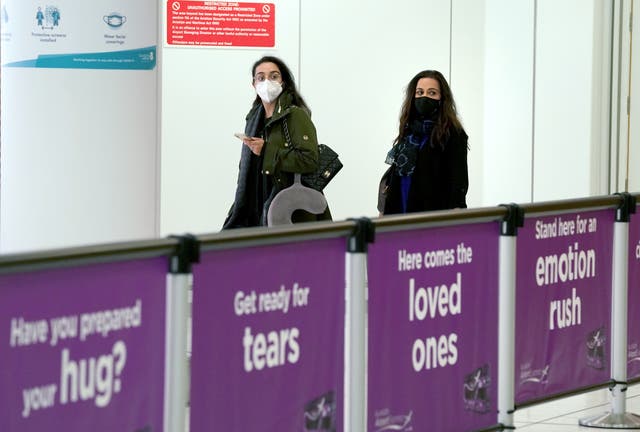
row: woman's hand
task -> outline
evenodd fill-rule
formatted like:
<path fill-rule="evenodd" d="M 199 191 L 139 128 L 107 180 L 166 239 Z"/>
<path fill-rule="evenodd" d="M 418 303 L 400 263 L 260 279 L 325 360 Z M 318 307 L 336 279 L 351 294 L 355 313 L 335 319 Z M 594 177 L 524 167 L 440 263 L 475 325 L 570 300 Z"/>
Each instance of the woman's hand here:
<path fill-rule="evenodd" d="M 264 145 L 264 141 L 262 138 L 252 137 L 248 137 L 250 138 L 243 139 L 243 143 L 248 146 L 255 155 L 260 155 L 263 147 Z"/>

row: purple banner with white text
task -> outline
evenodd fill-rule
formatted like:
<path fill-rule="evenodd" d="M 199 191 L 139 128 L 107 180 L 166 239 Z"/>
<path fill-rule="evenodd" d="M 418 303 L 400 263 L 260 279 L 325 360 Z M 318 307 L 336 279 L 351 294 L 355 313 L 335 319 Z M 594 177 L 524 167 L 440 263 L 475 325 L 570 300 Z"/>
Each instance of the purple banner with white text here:
<path fill-rule="evenodd" d="M 627 373 L 628 379 L 632 379 L 640 377 L 640 208 L 636 207 L 636 213 L 631 215 L 629 227 L 629 264 L 628 271 L 628 303 L 629 307 L 628 314 L 628 360 Z"/>
<path fill-rule="evenodd" d="M 200 264 L 194 267 L 193 303 L 193 333 L 191 371 L 190 421 L 192 431 L 341 431 L 343 418 L 345 260 L 346 238 L 336 238 L 202 253 Z"/>
<path fill-rule="evenodd" d="M 496 425 L 497 397 L 498 280 L 499 223 L 491 222 L 447 227 L 376 234 L 376 242 L 369 246 L 368 264 L 369 304 L 368 327 L 368 428 L 369 432 L 398 431 L 471 431 Z"/>
<path fill-rule="evenodd" d="M 523 228 L 519 229 L 517 243 L 515 393 L 516 404 L 521 404 L 589 386 L 602 384 L 610 380 L 610 343 L 612 254 L 614 210 L 599 210 L 526 218 Z"/>
<path fill-rule="evenodd" d="M 75 266 L 0 275 L 0 328 L 4 336 L 0 345 L 0 430 L 25 432 L 50 430 L 112 432 L 162 432 L 163 408 L 165 325 L 165 301 L 167 257 Z"/>

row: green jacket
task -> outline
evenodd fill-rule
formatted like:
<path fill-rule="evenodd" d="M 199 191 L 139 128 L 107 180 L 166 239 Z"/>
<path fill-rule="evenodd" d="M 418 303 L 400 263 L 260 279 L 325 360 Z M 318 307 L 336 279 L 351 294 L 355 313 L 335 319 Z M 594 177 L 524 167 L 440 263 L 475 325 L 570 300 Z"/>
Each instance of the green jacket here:
<path fill-rule="evenodd" d="M 264 132 L 265 145 L 262 173 L 273 176 L 274 185 L 279 189 L 290 186 L 290 177 L 286 173 L 311 173 L 317 168 L 318 160 L 318 144 L 316 130 L 308 114 L 302 109 L 291 104 L 291 97 L 290 93 L 284 93 L 278 100 L 272 117 L 266 122 Z M 289 133 L 290 140 L 287 140 L 284 126 L 285 122 Z M 252 115 L 253 109 L 248 117 Z"/>
<path fill-rule="evenodd" d="M 223 229 L 244 227 L 249 226 L 246 212 L 257 212 L 262 224 L 266 224 L 266 215 L 271 201 L 277 192 L 290 186 L 293 181 L 293 173 L 310 173 L 316 170 L 318 163 L 318 143 L 315 127 L 306 111 L 292 104 L 292 95 L 285 91 L 278 99 L 272 117 L 266 121 L 263 134 L 265 142 L 262 152 L 262 175 L 271 177 L 273 186 L 270 196 L 265 200 L 263 209 L 255 209 L 247 199 L 247 188 L 254 187 L 248 184 L 251 154 L 249 147 L 243 146 L 239 169 L 238 180 L 234 203 L 223 225 Z M 256 103 L 247 115 L 245 133 L 251 137 L 259 134 L 258 125 L 265 111 L 261 103 Z M 322 220 L 331 220 L 331 214 L 328 207 L 322 215 L 315 215 L 304 212 L 294 212 L 292 222 L 300 222 Z M 285 122 L 289 133 L 287 140 L 284 126 Z"/>

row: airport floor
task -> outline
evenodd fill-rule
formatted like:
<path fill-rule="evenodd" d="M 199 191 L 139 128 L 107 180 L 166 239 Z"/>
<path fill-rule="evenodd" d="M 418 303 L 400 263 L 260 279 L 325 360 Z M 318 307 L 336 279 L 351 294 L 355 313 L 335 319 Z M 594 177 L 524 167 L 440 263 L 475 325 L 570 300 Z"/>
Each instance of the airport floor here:
<path fill-rule="evenodd" d="M 533 406 L 517 410 L 514 414 L 514 421 L 517 431 L 521 430 L 525 432 L 557 432 L 590 431 L 602 431 L 607 429 L 579 426 L 579 420 L 611 411 L 611 406 L 608 389 L 602 389 Z M 640 384 L 636 384 L 629 387 L 627 391 L 627 412 L 640 415 Z"/>

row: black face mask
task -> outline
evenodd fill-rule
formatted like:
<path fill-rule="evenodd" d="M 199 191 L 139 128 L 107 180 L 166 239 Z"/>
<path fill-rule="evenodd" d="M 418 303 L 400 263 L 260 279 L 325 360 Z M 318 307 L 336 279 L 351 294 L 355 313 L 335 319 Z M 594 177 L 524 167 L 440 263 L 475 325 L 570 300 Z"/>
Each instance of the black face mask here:
<path fill-rule="evenodd" d="M 428 97 L 420 97 L 414 99 L 414 105 L 417 112 L 422 116 L 426 118 L 433 118 L 438 111 L 440 107 L 440 100 L 433 99 Z"/>

